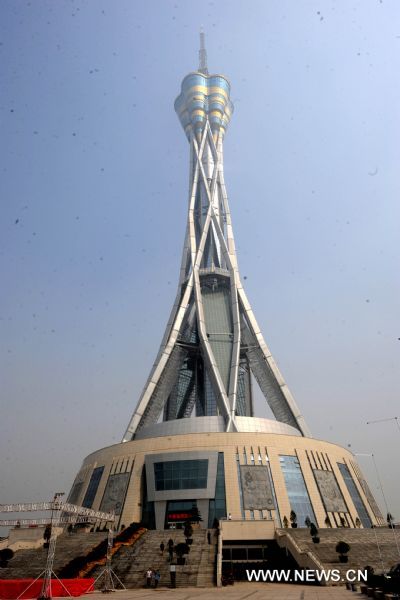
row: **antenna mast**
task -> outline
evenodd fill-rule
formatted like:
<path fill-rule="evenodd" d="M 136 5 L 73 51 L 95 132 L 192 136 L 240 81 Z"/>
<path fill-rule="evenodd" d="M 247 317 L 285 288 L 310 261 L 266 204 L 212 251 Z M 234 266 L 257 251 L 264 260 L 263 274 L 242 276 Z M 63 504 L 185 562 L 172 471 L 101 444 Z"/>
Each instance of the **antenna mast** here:
<path fill-rule="evenodd" d="M 205 34 L 202 28 L 200 30 L 200 40 L 199 61 L 199 72 L 204 73 L 202 74 L 208 75 L 207 60 L 207 53 L 205 47 Z"/>

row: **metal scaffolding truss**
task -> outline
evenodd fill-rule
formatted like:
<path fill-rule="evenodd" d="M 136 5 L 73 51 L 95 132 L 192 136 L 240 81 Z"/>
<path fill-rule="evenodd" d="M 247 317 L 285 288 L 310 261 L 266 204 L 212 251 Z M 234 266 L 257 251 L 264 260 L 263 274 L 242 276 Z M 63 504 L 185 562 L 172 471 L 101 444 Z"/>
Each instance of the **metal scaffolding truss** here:
<path fill-rule="evenodd" d="M 32 587 L 32 584 L 43 577 L 42 587 L 39 600 L 50 600 L 52 597 L 52 582 L 55 577 L 58 580 L 66 593 L 67 596 L 71 596 L 68 590 L 55 574 L 53 570 L 57 539 L 57 528 L 61 525 L 68 523 L 91 522 L 102 521 L 114 523 L 115 519 L 114 513 L 107 513 L 93 510 L 63 502 L 59 499 L 65 494 L 61 493 L 56 493 L 52 502 L 26 503 L 21 503 L 0 505 L 0 513 L 10 513 L 44 511 L 52 511 L 48 519 L 20 519 L 0 520 L 0 525 L 7 526 L 15 526 L 43 524 L 50 525 L 50 538 L 49 542 L 45 568 L 35 580 L 30 583 L 27 587 L 20 595 L 20 597 L 24 595 L 27 590 Z M 111 551 L 109 546 L 107 554 L 107 591 L 109 591 L 109 580 L 113 583 L 110 573 L 111 565 Z M 113 535 L 112 529 L 110 527 L 109 537 L 112 546 Z"/>
<path fill-rule="evenodd" d="M 8 527 L 31 526 L 47 525 L 49 523 L 49 519 L 43 518 L 38 519 L 0 519 L 0 526 Z M 59 521 L 59 525 L 70 524 L 81 524 L 85 523 L 92 524 L 97 522 L 97 519 L 91 517 L 69 516 L 62 516 Z"/>
<path fill-rule="evenodd" d="M 25 503 L 5 504 L 0 506 L 0 513 L 30 512 L 35 511 L 57 511 L 61 510 L 61 512 L 73 515 L 77 515 L 90 518 L 96 521 L 113 522 L 115 521 L 115 515 L 112 513 L 107 513 L 99 511 L 95 511 L 91 509 L 75 505 L 68 503 L 52 501 L 53 502 Z"/>
<path fill-rule="evenodd" d="M 102 585 L 100 589 L 103 593 L 107 593 L 112 592 L 117 590 L 119 584 L 119 589 L 126 589 L 124 585 L 112 569 L 112 551 L 114 539 L 114 532 L 111 527 L 108 532 L 107 548 L 106 557 L 106 562 L 105 567 L 96 578 L 91 586 L 86 592 L 94 591 L 96 584 L 99 580 L 102 580 Z"/>

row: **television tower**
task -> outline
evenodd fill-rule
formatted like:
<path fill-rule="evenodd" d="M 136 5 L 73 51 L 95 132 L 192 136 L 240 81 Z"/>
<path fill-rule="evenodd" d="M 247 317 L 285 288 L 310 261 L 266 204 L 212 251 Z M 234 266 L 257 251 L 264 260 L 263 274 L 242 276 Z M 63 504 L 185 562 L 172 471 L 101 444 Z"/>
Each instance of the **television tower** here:
<path fill-rule="evenodd" d="M 222 416 L 225 431 L 238 431 L 237 416 L 253 417 L 252 372 L 276 419 L 297 429 L 303 436 L 310 437 L 308 427 L 265 342 L 241 283 L 237 260 L 230 212 L 224 178 L 223 159 L 223 141 L 233 110 L 230 94 L 230 83 L 223 75 L 209 75 L 203 32 L 200 32 L 199 70 L 189 74 L 183 79 L 180 93 L 174 106 L 189 143 L 190 151 L 190 173 L 187 224 L 177 294 L 157 357 L 122 441 L 134 440 L 136 432 L 157 422 L 209 416 Z"/>

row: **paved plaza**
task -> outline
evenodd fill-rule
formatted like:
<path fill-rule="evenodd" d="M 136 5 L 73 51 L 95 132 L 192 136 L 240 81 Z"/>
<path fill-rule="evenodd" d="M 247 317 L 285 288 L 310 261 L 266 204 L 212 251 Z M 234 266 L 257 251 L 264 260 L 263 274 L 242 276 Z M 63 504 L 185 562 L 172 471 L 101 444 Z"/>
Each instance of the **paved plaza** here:
<path fill-rule="evenodd" d="M 261 583 L 237 583 L 233 586 L 229 586 L 221 588 L 186 588 L 174 589 L 160 588 L 156 590 L 152 589 L 137 589 L 118 591 L 114 594 L 115 600 L 150 600 L 156 597 L 166 600 L 353 600 L 358 600 L 363 596 L 359 593 L 350 592 L 344 587 L 326 587 Z M 104 595 L 97 592 L 89 596 L 96 600 L 104 600 Z"/>

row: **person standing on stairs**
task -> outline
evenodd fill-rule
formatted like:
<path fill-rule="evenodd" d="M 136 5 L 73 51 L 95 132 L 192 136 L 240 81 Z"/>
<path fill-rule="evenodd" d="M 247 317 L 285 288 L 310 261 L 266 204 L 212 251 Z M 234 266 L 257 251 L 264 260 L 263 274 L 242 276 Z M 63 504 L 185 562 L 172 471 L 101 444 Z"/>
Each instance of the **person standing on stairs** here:
<path fill-rule="evenodd" d="M 176 565 L 172 565 L 171 563 L 170 568 L 170 578 L 171 586 L 172 588 L 176 588 Z"/>
<path fill-rule="evenodd" d="M 154 574 L 154 588 L 157 588 L 161 577 L 159 570 L 156 570 Z"/>

